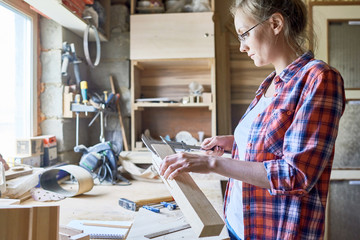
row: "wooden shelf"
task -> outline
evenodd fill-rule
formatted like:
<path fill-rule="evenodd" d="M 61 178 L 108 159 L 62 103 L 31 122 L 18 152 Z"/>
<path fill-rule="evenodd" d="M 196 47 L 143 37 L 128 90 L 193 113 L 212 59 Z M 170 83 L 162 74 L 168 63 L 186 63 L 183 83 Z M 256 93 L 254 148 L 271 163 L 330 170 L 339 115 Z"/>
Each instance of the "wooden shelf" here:
<path fill-rule="evenodd" d="M 181 103 L 158 103 L 145 102 L 141 103 L 136 103 L 133 105 L 134 109 L 135 110 L 139 110 L 139 108 L 150 107 L 156 108 L 157 107 L 177 107 L 181 108 L 192 107 L 198 108 L 196 107 L 202 108 L 204 108 L 202 107 L 209 108 L 210 111 L 213 107 L 213 104 L 199 103 L 189 103 L 185 104 Z"/>
<path fill-rule="evenodd" d="M 214 27 L 214 0 L 211 0 L 212 12 L 152 13 L 135 13 L 137 1 L 131 0 L 130 25 L 131 93 L 131 142 L 132 150 L 137 151 L 146 150 L 137 143 L 141 141 L 141 134 L 148 129 L 152 137 L 168 136 L 172 139 L 181 131 L 187 131 L 195 138 L 199 131 L 204 131 L 205 138 L 216 135 L 216 105 Z M 191 100 L 191 93 L 189 87 L 195 82 L 202 85 L 203 91 L 202 98 Z M 162 101 L 145 101 L 145 99 L 159 99 L 161 98 L 171 99 Z M 184 104 L 180 99 L 189 98 L 189 103 Z"/>
<path fill-rule="evenodd" d="M 80 18 L 69 10 L 65 5 L 63 5 L 61 0 L 47 0 L 43 1 L 35 0 L 23 0 L 30 5 L 59 24 L 73 32 L 78 36 L 83 37 L 87 24 L 84 20 Z M 105 34 L 99 32 L 99 36 L 101 41 L 107 41 L 109 34 L 109 21 L 110 19 L 109 14 L 107 14 L 107 18 L 106 26 L 104 30 Z M 110 13 L 110 0 L 104 0 L 100 1 L 105 9 L 107 13 Z M 95 41 L 94 33 L 91 29 L 89 39 L 91 41 Z"/>

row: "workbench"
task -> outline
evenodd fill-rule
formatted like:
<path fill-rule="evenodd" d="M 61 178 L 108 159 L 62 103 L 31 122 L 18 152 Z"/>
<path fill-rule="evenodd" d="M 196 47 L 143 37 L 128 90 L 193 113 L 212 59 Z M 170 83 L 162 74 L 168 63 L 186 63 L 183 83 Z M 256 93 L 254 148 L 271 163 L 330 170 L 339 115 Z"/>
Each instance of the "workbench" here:
<path fill-rule="evenodd" d="M 119 206 L 118 201 L 120 198 L 124 198 L 134 200 L 147 199 L 156 197 L 167 196 L 170 194 L 165 185 L 161 182 L 151 182 L 132 180 L 130 186 L 121 186 L 104 183 L 99 185 L 95 185 L 92 190 L 82 195 L 68 198 L 54 202 L 38 202 L 32 199 L 32 198 L 22 203 L 24 205 L 60 205 L 60 225 L 66 225 L 72 220 L 99 220 L 130 221 L 134 221 L 138 213 Z M 211 202 L 218 213 L 223 216 L 222 210 L 223 202 L 221 187 L 221 182 L 224 178 L 215 174 L 191 174 L 200 188 Z M 155 239 L 170 239 L 165 236 Z M 148 221 L 141 219 L 143 223 Z M 149 219 L 150 224 L 151 219 Z"/>

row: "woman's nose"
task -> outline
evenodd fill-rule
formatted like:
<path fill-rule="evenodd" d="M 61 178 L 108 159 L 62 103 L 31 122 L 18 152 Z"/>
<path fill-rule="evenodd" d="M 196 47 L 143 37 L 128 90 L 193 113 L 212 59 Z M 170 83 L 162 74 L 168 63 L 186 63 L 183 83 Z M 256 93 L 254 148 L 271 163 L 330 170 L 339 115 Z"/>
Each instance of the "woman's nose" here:
<path fill-rule="evenodd" d="M 242 41 L 240 41 L 240 47 L 239 48 L 240 52 L 246 52 L 247 50 L 248 49 L 246 44 Z"/>

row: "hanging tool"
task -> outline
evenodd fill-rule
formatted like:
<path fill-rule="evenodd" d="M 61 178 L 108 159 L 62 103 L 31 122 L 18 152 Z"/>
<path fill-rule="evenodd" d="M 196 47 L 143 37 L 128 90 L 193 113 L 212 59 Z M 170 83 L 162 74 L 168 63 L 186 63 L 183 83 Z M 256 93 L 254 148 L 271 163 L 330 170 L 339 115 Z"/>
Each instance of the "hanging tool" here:
<path fill-rule="evenodd" d="M 92 96 L 91 103 L 98 111 L 94 117 L 90 122 L 88 126 L 90 127 L 100 114 L 100 142 L 105 142 L 104 133 L 104 122 L 103 124 L 104 118 L 104 113 L 108 105 L 112 100 L 114 96 L 112 93 L 107 97 L 107 96 L 102 98 L 98 97 L 98 98 L 93 97 L 96 95 Z M 105 100 L 106 98 L 106 102 Z"/>
<path fill-rule="evenodd" d="M 93 20 L 91 16 L 85 16 L 84 19 L 88 21 L 88 24 L 84 32 L 83 42 L 84 50 L 85 57 L 87 62 L 90 67 L 94 68 L 99 64 L 100 60 L 101 51 L 100 38 L 96 27 L 93 23 Z M 92 61 L 90 57 L 89 48 L 89 34 L 91 28 L 93 30 L 96 42 L 96 59 L 94 63 Z"/>
<path fill-rule="evenodd" d="M 113 78 L 110 74 L 110 81 L 112 92 L 112 93 L 116 95 L 116 104 L 118 113 L 119 121 L 121 129 L 121 132 L 123 140 L 123 144 L 125 151 L 129 151 L 128 143 L 127 140 L 124 127 L 121 111 L 120 104 L 120 94 L 116 92 Z"/>
<path fill-rule="evenodd" d="M 77 86 L 80 84 L 81 80 L 80 76 L 79 65 L 81 62 L 77 57 L 74 43 L 68 44 L 70 43 L 64 42 L 63 41 L 62 51 L 63 49 L 62 60 L 63 61 L 62 64 L 61 71 L 63 76 L 67 76 L 68 75 L 67 68 L 68 70 L 68 65 L 69 63 L 73 63 L 74 72 L 77 85 Z"/>

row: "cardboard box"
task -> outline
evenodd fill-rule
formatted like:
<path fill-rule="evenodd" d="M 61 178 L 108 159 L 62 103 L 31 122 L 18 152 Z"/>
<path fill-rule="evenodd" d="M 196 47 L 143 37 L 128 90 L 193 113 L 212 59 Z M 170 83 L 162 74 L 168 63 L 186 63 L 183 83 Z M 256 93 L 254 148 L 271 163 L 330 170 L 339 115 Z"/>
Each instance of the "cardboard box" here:
<path fill-rule="evenodd" d="M 203 92 L 205 93 L 202 93 L 202 102 L 207 104 L 211 104 L 212 102 L 212 93 L 207 92 Z"/>
<path fill-rule="evenodd" d="M 39 155 L 44 153 L 44 149 L 43 140 L 41 139 L 32 138 L 29 138 L 25 139 L 17 139 L 16 142 L 16 156 L 24 156 L 35 155 Z"/>
<path fill-rule="evenodd" d="M 53 162 L 57 162 L 57 143 L 56 136 L 52 135 L 44 135 L 40 136 L 34 137 L 34 139 L 39 139 L 43 140 L 44 150 L 42 166 L 41 164 L 40 167 L 44 167 L 52 165 L 49 163 Z"/>
<path fill-rule="evenodd" d="M 21 156 L 17 156 L 13 158 L 13 163 L 10 164 L 13 166 L 21 164 L 24 164 L 29 165 L 35 167 L 40 167 L 43 163 L 43 154 L 39 155 Z"/>

